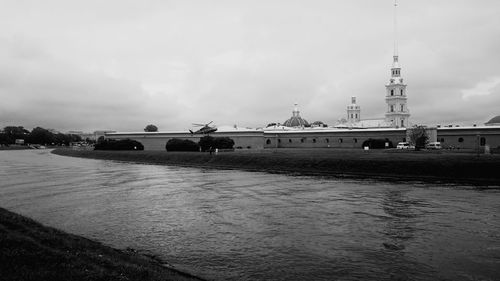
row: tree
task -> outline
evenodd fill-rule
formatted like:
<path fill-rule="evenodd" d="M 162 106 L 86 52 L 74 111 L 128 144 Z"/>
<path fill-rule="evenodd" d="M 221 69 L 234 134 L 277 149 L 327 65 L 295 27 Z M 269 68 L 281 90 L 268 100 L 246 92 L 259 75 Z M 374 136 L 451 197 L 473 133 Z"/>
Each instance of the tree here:
<path fill-rule="evenodd" d="M 3 141 L 10 144 L 14 144 L 16 139 L 26 139 L 28 136 L 30 132 L 27 130 L 22 126 L 8 126 L 3 129 Z"/>
<path fill-rule="evenodd" d="M 134 140 L 128 139 L 118 140 L 110 139 L 106 139 L 103 141 L 98 143 L 94 146 L 94 150 L 144 150 L 144 146 L 139 142 Z"/>
<path fill-rule="evenodd" d="M 233 140 L 228 137 L 215 137 L 213 141 L 213 147 L 219 149 L 232 149 L 234 145 L 234 140 Z"/>
<path fill-rule="evenodd" d="M 29 135 L 28 137 L 28 141 L 29 143 L 38 144 L 50 144 L 55 143 L 56 139 L 55 135 L 53 133 L 46 129 L 39 127 L 35 127 Z"/>
<path fill-rule="evenodd" d="M 231 139 L 227 137 L 217 137 L 205 136 L 201 138 L 198 144 L 201 148 L 202 151 L 207 151 L 211 149 L 232 149 L 234 145 L 234 140 Z"/>
<path fill-rule="evenodd" d="M 427 135 L 426 127 L 421 125 L 415 125 L 415 126 L 408 130 L 409 143 L 415 146 L 415 150 L 419 150 L 425 147 L 428 142 L 429 138 L 428 133 Z"/>
<path fill-rule="evenodd" d="M 205 136 L 201 137 L 198 143 L 202 151 L 207 151 L 214 147 L 213 146 L 213 140 L 214 138 L 210 136 Z"/>
<path fill-rule="evenodd" d="M 150 124 L 148 125 L 144 128 L 145 133 L 146 132 L 156 132 L 158 131 L 158 127 L 152 124 Z"/>
<path fill-rule="evenodd" d="M 166 150 L 169 151 L 199 151 L 199 145 L 191 140 L 174 138 L 169 140 L 166 144 Z"/>

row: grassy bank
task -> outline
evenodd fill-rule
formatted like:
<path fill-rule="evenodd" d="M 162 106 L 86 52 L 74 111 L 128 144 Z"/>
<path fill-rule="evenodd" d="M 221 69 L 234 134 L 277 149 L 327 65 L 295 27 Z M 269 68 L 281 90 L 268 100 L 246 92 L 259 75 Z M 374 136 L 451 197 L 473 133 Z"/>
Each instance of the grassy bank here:
<path fill-rule="evenodd" d="M 365 151 L 358 149 L 275 149 L 252 151 L 239 151 L 214 154 L 194 152 L 138 151 L 85 151 L 58 149 L 52 153 L 69 156 L 109 160 L 130 161 L 139 163 L 162 164 L 224 169 L 238 169 L 279 173 L 286 173 L 312 175 L 322 175 L 338 177 L 361 177 L 406 180 L 412 179 L 430 181 L 440 181 L 456 183 L 468 183 L 486 185 L 500 185 L 500 155 L 479 155 L 469 152 L 428 151 L 375 150 Z"/>
<path fill-rule="evenodd" d="M 154 258 L 141 255 L 133 251 L 125 251 L 114 249 L 81 237 L 65 233 L 56 229 L 44 226 L 32 220 L 0 208 L 0 280 L 202 280 L 187 274 L 162 266 L 160 261 Z"/>

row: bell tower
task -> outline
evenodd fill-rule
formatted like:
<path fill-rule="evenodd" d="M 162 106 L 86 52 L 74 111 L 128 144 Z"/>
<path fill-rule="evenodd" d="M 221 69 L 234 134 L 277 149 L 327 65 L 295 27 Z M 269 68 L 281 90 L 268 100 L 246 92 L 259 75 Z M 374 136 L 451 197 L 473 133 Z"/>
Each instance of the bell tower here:
<path fill-rule="evenodd" d="M 386 86 L 386 99 L 387 110 L 385 116 L 386 121 L 390 123 L 394 127 L 408 127 L 410 114 L 407 104 L 407 98 L 406 87 L 401 76 L 401 68 L 399 65 L 399 59 L 397 45 L 397 17 L 396 13 L 398 4 L 397 5 L 397 0 L 395 0 L 394 5 L 394 49 L 393 62 L 391 70 L 391 77 L 388 84 Z"/>
<path fill-rule="evenodd" d="M 360 121 L 360 110 L 361 112 L 360 106 L 356 104 L 356 97 L 352 96 L 354 97 L 351 97 L 351 104 L 347 106 L 347 120 L 349 124 L 352 124 Z"/>

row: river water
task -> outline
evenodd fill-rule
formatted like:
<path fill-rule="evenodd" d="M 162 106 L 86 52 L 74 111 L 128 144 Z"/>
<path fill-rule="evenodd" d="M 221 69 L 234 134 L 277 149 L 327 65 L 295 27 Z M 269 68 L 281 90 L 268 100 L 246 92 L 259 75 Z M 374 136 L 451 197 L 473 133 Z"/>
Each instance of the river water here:
<path fill-rule="evenodd" d="M 232 170 L 212 170 L 73 158 L 55 155 L 45 150 L 0 151 L 0 206 L 35 219 L 45 224 L 120 248 L 131 247 L 143 252 L 154 253 L 178 268 L 208 279 L 223 280 L 500 280 L 500 190 L 461 186 L 418 183 L 394 183 L 379 181 L 292 176 Z"/>

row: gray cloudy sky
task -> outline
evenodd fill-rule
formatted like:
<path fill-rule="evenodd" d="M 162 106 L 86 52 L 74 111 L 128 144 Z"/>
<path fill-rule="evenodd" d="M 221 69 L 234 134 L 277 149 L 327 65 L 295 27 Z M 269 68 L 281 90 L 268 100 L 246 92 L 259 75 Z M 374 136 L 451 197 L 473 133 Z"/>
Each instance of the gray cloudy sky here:
<path fill-rule="evenodd" d="M 123 0 L 47 1 L 0 0 L 0 128 L 9 125 L 40 126 L 63 131 L 109 129 L 124 131 L 141 131 L 147 124 L 154 123 L 162 130 L 182 130 L 190 128 L 192 123 L 214 121 L 217 125 L 262 126 L 272 122 L 283 122 L 290 116 L 294 102 L 298 102 L 303 117 L 310 121 L 320 120 L 330 124 L 343 117 L 351 96 L 357 96 L 364 118 L 384 117 L 385 108 L 385 83 L 389 80 L 393 42 L 393 0 L 365 0 L 343 1 L 324 0 L 208 1 L 139 1 Z M 441 124 L 480 124 L 500 113 L 500 0 L 422 0 L 418 1 L 400 0 L 398 11 L 399 54 L 403 77 L 408 84 L 408 101 L 412 123 Z"/>

